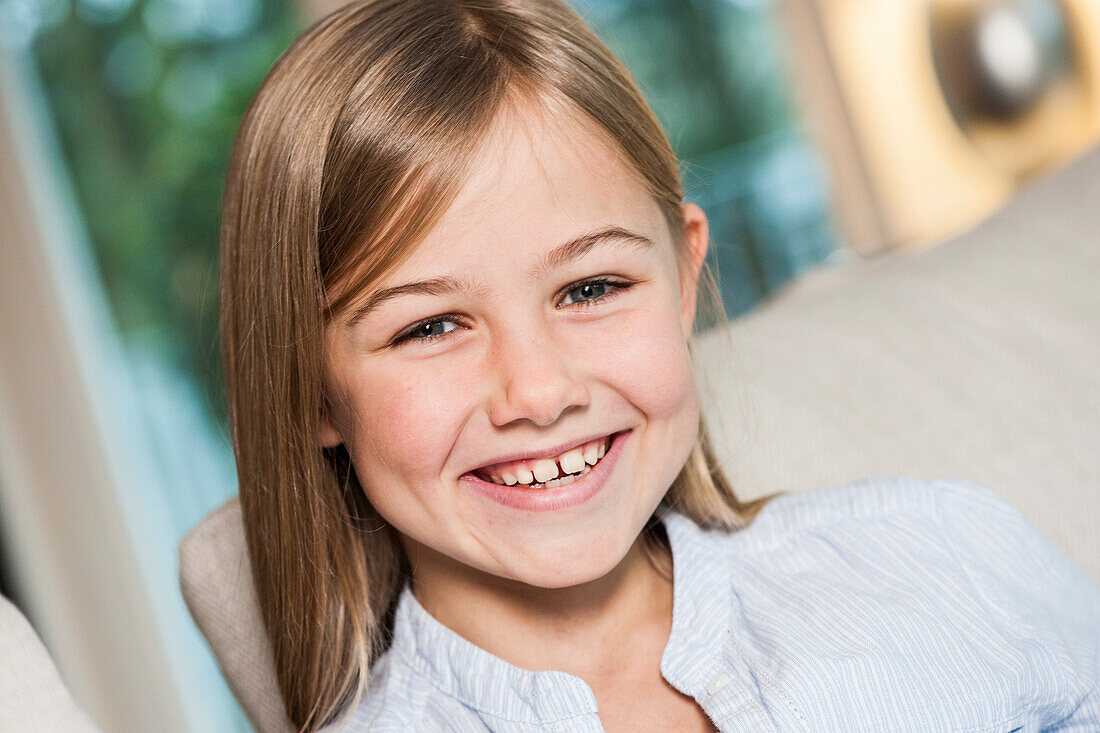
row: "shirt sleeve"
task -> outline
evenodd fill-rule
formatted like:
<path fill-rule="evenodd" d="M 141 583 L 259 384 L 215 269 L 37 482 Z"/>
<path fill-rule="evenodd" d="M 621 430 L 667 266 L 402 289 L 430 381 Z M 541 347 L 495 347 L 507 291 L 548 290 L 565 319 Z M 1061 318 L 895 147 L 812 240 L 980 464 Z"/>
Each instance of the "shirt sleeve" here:
<path fill-rule="evenodd" d="M 1019 512 L 988 489 L 967 482 L 939 482 L 942 520 L 949 545 L 992 614 L 998 614 L 1007 623 L 1052 653 L 1062 666 L 1057 672 L 1071 694 L 1044 730 L 1069 731 L 1100 731 L 1100 588 L 1049 540 L 1023 518 Z"/>

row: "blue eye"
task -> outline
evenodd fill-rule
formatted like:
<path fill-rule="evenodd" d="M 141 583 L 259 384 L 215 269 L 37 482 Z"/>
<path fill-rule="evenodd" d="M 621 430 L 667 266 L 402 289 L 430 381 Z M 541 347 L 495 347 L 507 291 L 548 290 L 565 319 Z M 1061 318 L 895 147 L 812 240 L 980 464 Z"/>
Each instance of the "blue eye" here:
<path fill-rule="evenodd" d="M 398 344 L 409 341 L 433 341 L 458 328 L 459 326 L 452 316 L 441 316 L 420 322 L 396 337 L 393 342 Z"/>
<path fill-rule="evenodd" d="M 584 306 L 597 303 L 612 297 L 629 288 L 634 283 L 626 282 L 615 282 L 605 279 L 598 279 L 577 283 L 567 289 L 558 307 L 571 306 Z"/>
<path fill-rule="evenodd" d="M 453 321 L 435 321 L 422 324 L 415 329 L 409 335 L 414 338 L 426 338 L 441 335 L 454 329 L 456 326 Z"/>
<path fill-rule="evenodd" d="M 567 298 L 571 298 L 573 303 L 585 302 L 598 299 L 608 293 L 609 287 L 606 282 L 588 282 L 575 287 L 567 292 Z"/>

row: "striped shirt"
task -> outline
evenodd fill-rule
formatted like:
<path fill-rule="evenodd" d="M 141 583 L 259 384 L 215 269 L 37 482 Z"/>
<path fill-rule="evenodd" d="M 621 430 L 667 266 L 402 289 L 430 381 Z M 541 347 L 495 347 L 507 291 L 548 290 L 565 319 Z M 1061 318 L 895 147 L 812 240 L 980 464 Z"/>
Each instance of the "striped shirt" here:
<path fill-rule="evenodd" d="M 674 608 L 672 630 L 660 664 L 664 679 L 697 701 L 720 731 L 1076 731 L 1100 731 L 1100 589 L 1015 510 L 986 489 L 965 483 L 893 479 L 867 481 L 773 499 L 747 528 L 731 533 L 704 531 L 680 514 L 663 516 L 673 555 Z M 392 647 L 378 660 L 362 702 L 330 731 L 602 731 L 595 698 L 584 680 L 560 671 L 530 671 L 513 666 L 466 641 L 430 616 L 406 587 L 397 607 Z"/>

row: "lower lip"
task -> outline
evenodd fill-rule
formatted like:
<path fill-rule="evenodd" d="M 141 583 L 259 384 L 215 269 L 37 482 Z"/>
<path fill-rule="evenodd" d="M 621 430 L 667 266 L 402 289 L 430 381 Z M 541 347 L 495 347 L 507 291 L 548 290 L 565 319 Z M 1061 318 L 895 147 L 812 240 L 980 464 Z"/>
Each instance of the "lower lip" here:
<path fill-rule="evenodd" d="M 483 480 L 471 473 L 464 474 L 459 480 L 467 487 L 483 496 L 510 508 L 534 512 L 556 511 L 581 504 L 599 493 L 605 485 L 622 451 L 628 433 L 618 433 L 611 436 L 611 442 L 605 455 L 587 474 L 563 486 L 549 489 L 528 489 L 498 484 Z"/>

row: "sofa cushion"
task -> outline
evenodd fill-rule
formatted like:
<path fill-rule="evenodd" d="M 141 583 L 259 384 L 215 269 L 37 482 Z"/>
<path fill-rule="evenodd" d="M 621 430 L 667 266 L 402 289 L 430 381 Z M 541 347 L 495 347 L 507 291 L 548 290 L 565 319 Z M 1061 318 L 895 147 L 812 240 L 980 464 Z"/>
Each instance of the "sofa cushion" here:
<path fill-rule="evenodd" d="M 779 490 L 798 491 L 873 476 L 967 479 L 990 487 L 1018 509 L 1093 578 L 1100 578 L 1100 399 L 1100 150 L 1023 192 L 1011 205 L 973 230 L 926 252 L 899 254 L 814 272 L 725 330 L 706 335 L 697 346 L 702 383 L 723 466 L 743 499 Z"/>
<path fill-rule="evenodd" d="M 26 618 L 8 599 L 0 596 L 0 731 L 40 732 L 91 733 L 97 729 L 75 703 L 60 676 L 47 651 Z"/>
<path fill-rule="evenodd" d="M 262 621 L 258 598 L 253 583 L 239 501 L 234 497 L 210 514 L 184 537 L 179 547 L 181 591 L 190 613 L 209 644 L 230 688 L 255 728 L 261 733 L 287 733 L 294 729 L 287 716 L 277 684 L 272 651 Z"/>

